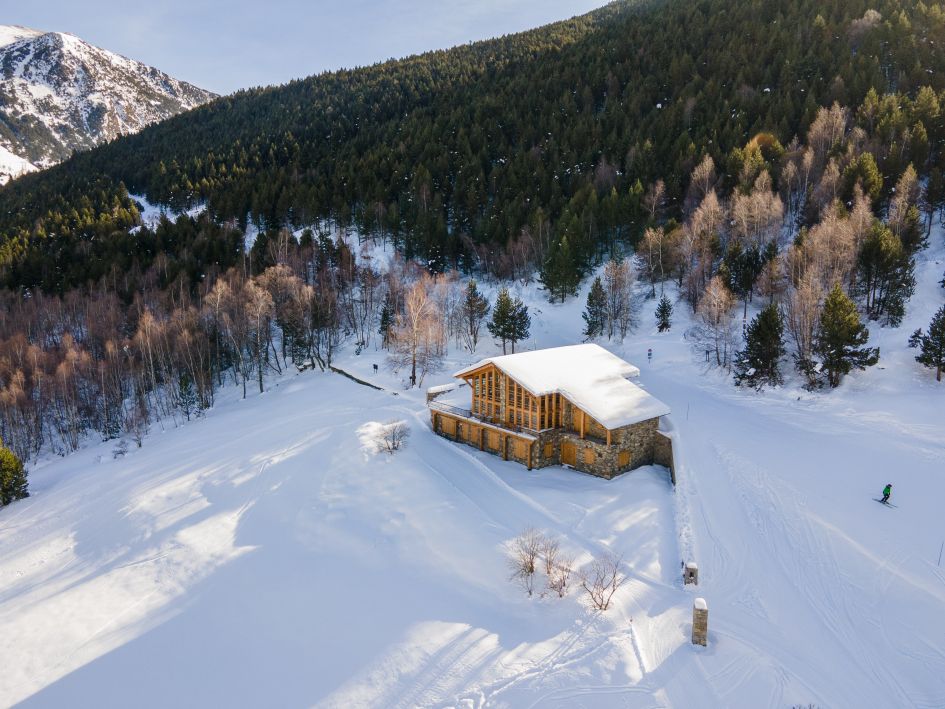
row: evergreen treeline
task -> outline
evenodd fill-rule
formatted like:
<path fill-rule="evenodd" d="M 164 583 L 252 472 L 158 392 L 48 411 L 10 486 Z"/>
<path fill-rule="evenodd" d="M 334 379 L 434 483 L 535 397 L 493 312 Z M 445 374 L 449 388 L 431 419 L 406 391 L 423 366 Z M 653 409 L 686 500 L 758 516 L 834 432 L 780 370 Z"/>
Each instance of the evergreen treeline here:
<path fill-rule="evenodd" d="M 706 154 L 718 165 L 723 192 L 736 186 L 745 161 L 777 161 L 781 147 L 806 130 L 823 104 L 860 105 L 870 91 L 915 96 L 922 85 L 945 90 L 945 12 L 942 5 L 881 0 L 794 0 L 781 4 L 746 0 L 698 0 L 694 2 L 618 2 L 588 15 L 528 32 L 356 70 L 325 74 L 277 88 L 243 91 L 76 157 L 53 169 L 18 179 L 0 191 L 0 261 L 4 284 L 62 292 L 112 271 L 144 272 L 154 251 L 129 249 L 128 230 L 139 218 L 126 190 L 177 210 L 206 202 L 213 223 L 245 227 L 248 219 L 268 231 L 326 221 L 392 239 L 408 258 L 420 257 L 436 270 L 477 268 L 511 276 L 537 263 L 560 298 L 574 291 L 565 278 L 617 241 L 635 241 L 650 227 L 681 216 L 689 200 L 688 175 Z M 864 159 L 842 176 L 846 183 L 861 177 L 872 199 L 883 199 L 889 187 L 879 176 L 902 172 Z M 174 262 L 198 261 L 185 240 L 156 246 Z M 908 124 L 917 142 L 941 126 Z M 919 163 L 899 150 L 894 161 Z"/>

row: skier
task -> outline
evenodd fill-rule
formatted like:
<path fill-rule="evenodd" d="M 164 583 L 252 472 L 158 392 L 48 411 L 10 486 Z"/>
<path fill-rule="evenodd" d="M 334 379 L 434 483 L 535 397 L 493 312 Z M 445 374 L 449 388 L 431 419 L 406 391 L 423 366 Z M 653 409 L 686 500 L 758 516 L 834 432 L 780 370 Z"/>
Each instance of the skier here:
<path fill-rule="evenodd" d="M 883 490 L 883 496 L 881 502 L 888 504 L 889 496 L 890 498 L 892 488 L 891 484 L 887 484 Z"/>

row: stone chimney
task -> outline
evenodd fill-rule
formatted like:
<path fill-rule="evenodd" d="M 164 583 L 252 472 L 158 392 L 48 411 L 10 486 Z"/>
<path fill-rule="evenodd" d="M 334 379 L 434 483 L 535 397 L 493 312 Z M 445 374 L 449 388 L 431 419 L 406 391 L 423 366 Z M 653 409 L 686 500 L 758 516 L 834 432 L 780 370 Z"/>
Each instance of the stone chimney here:
<path fill-rule="evenodd" d="M 690 561 L 685 564 L 684 573 L 684 585 L 695 584 L 693 585 L 698 585 L 698 565 L 694 562 Z"/>
<path fill-rule="evenodd" d="M 692 635 L 692 644 L 707 646 L 708 620 L 708 610 L 706 601 L 702 598 L 695 598 L 693 606 Z"/>

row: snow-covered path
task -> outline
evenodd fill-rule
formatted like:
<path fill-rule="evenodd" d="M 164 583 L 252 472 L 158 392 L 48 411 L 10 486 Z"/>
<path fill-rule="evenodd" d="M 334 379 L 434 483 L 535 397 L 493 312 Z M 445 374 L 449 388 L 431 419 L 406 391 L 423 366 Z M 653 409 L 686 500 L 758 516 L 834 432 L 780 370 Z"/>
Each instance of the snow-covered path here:
<path fill-rule="evenodd" d="M 826 706 L 943 706 L 945 695 L 941 673 L 945 665 L 941 611 L 945 606 L 945 589 L 933 568 L 939 539 L 929 537 L 929 521 L 937 519 L 937 495 L 922 495 L 932 485 L 940 491 L 945 445 L 925 456 L 915 456 L 913 447 L 928 445 L 892 433 L 883 425 L 864 425 L 855 412 L 815 408 L 799 416 L 796 401 L 751 407 L 753 415 L 746 417 L 746 396 L 697 395 L 676 377 L 670 363 L 647 372 L 648 382 L 679 412 L 689 407 L 689 421 L 677 417 L 682 465 L 679 475 L 687 478 L 696 555 L 701 567 L 702 591 L 711 598 L 712 631 L 720 643 L 736 643 L 758 653 L 745 673 L 770 688 L 771 706 L 783 704 L 783 677 L 790 674 L 808 686 L 811 700 Z M 884 509 L 871 500 L 884 483 L 883 474 L 896 481 L 898 499 L 910 514 Z M 901 670 L 904 658 L 914 659 L 906 678 Z M 926 540 L 925 554 L 919 554 L 914 542 Z"/>

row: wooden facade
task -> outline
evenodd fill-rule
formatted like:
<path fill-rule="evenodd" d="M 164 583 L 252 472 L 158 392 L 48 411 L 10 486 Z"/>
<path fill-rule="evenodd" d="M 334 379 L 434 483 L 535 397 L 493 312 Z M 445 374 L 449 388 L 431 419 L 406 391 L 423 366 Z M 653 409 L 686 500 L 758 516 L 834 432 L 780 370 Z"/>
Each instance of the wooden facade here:
<path fill-rule="evenodd" d="M 463 377 L 472 391 L 471 410 L 473 415 L 503 426 L 532 431 L 540 431 L 560 426 L 560 395 L 555 394 L 537 397 L 495 366 L 490 364 Z"/>
<path fill-rule="evenodd" d="M 559 393 L 535 396 L 504 372 L 490 364 L 463 377 L 471 389 L 471 415 L 508 428 L 536 432 L 559 428 L 564 428 L 578 434 L 582 439 L 589 435 L 608 440 L 610 431 L 595 420 L 585 411 Z"/>

